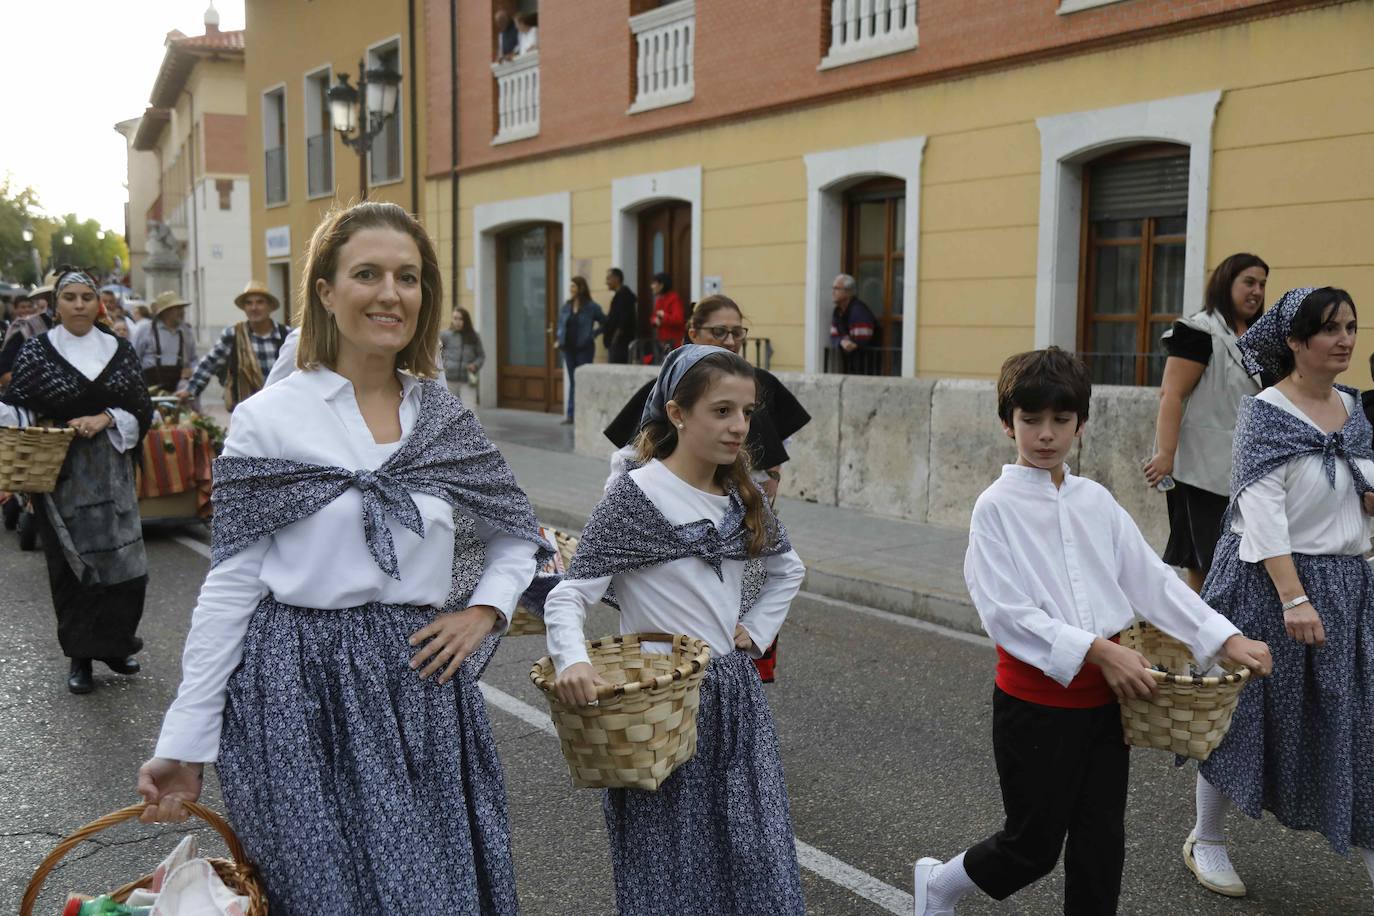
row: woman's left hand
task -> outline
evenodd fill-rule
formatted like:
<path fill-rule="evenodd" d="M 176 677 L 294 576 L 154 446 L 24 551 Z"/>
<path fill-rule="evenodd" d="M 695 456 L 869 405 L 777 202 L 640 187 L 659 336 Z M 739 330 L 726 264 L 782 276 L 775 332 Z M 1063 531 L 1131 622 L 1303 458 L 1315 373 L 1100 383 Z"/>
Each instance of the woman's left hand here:
<path fill-rule="evenodd" d="M 76 430 L 77 434 L 85 438 L 91 438 L 108 428 L 112 422 L 110 415 L 102 414 L 74 418 L 68 421 L 68 426 Z"/>
<path fill-rule="evenodd" d="M 1374 516 L 1374 491 L 1367 491 L 1362 496 L 1362 503 L 1365 514 Z"/>
<path fill-rule="evenodd" d="M 441 614 L 428 625 L 412 634 L 408 641 L 411 646 L 422 646 L 409 662 L 411 669 L 419 669 L 420 679 L 426 679 L 442 668 L 438 683 L 445 684 L 453 677 L 464 660 L 493 629 L 498 617 L 497 609 L 489 605 L 473 605 L 462 611 Z"/>
<path fill-rule="evenodd" d="M 741 624 L 737 624 L 734 634 L 734 642 L 735 648 L 743 650 L 750 650 L 754 648 L 754 644 L 752 638 L 746 628 Z"/>

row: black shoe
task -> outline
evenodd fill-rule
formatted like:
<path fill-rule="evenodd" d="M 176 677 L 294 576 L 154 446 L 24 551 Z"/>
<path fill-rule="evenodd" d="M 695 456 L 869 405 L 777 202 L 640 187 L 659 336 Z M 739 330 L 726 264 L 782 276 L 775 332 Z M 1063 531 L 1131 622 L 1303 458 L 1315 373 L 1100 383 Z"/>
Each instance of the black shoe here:
<path fill-rule="evenodd" d="M 116 674 L 125 675 L 133 675 L 140 672 L 141 666 L 135 656 L 131 655 L 123 658 L 105 658 L 99 659 L 103 664 Z"/>
<path fill-rule="evenodd" d="M 75 694 L 86 694 L 92 692 L 95 687 L 92 677 L 92 664 L 90 659 L 72 659 L 67 684 L 69 691 Z"/>

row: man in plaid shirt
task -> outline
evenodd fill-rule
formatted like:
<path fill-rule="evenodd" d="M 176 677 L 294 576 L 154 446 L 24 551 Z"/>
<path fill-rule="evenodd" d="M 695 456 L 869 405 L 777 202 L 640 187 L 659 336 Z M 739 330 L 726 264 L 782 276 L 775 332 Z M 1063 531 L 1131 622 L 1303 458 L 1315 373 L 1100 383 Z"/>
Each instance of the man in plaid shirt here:
<path fill-rule="evenodd" d="M 234 302 L 244 311 L 247 320 L 226 328 L 212 350 L 200 360 L 185 389 L 177 395 L 185 400 L 199 397 L 213 376 L 219 376 L 224 383 L 226 407 L 232 411 L 237 404 L 263 387 L 264 382 L 279 354 L 289 329 L 273 320 L 272 314 L 280 305 L 276 297 L 259 282 L 252 280 Z"/>

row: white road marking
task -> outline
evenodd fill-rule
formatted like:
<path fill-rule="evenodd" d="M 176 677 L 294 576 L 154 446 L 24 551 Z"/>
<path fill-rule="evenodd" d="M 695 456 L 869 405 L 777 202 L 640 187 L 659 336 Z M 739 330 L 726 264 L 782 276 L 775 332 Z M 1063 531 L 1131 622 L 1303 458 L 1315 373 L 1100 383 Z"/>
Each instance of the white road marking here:
<path fill-rule="evenodd" d="M 913 907 L 912 895 L 898 889 L 798 839 L 796 843 L 799 864 L 823 879 L 840 886 L 873 903 L 887 912 L 903 916 L 910 913 Z M 489 704 L 554 737 L 557 733 L 547 713 L 485 682 L 479 682 L 480 689 Z"/>
<path fill-rule="evenodd" d="M 890 885 L 798 839 L 796 843 L 799 865 L 823 879 L 842 887 L 873 903 L 887 912 L 902 916 L 912 912 L 913 896 Z M 478 683 L 488 704 L 555 738 L 557 734 L 547 713 L 485 682 Z M 811 597 L 896 623 L 913 626 L 981 645 L 990 644 L 986 639 L 915 619 L 812 595 Z M 208 545 L 187 535 L 178 534 L 171 539 L 205 558 L 211 557 Z"/>
<path fill-rule="evenodd" d="M 996 645 L 987 636 L 954 629 L 940 624 L 879 609 L 871 608 L 812 592 L 804 591 L 800 594 L 808 600 L 827 605 L 837 609 L 860 614 L 899 625 L 922 630 L 967 643 L 991 649 Z"/>

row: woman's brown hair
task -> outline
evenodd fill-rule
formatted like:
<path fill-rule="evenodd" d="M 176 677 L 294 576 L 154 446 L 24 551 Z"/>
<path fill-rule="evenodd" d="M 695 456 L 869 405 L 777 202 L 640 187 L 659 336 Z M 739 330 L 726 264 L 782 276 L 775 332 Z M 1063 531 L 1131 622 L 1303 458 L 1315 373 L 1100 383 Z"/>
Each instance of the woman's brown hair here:
<path fill-rule="evenodd" d="M 749 530 L 748 551 L 751 557 L 759 555 L 768 545 L 776 530 L 763 495 L 754 482 L 751 474 L 752 464 L 747 448 L 741 448 L 733 463 L 718 465 L 713 480 L 723 488 L 733 487 L 738 493 L 745 509 L 744 523 Z M 753 367 L 740 356 L 722 348 L 699 360 L 681 379 L 673 392 L 672 401 L 685 411 L 690 410 L 706 394 L 717 379 L 728 375 L 757 380 Z M 643 427 L 635 441 L 636 461 L 642 464 L 653 458 L 663 460 L 673 453 L 678 445 L 677 428 L 665 419 L 651 421 Z"/>
<path fill-rule="evenodd" d="M 572 285 L 576 288 L 577 292 L 575 297 L 580 303 L 584 305 L 592 301 L 589 284 L 585 278 L 581 276 L 574 276 L 571 281 Z"/>
<path fill-rule="evenodd" d="M 385 202 L 361 202 L 348 207 L 329 211 L 316 229 L 311 239 L 299 289 L 301 334 L 297 358 L 297 368 L 335 367 L 338 354 L 338 330 L 320 299 L 317 289 L 319 279 L 334 284 L 339 264 L 339 251 L 357 231 L 386 227 L 410 236 L 417 246 L 421 261 L 421 306 L 414 337 L 396 356 L 396 368 L 421 377 L 432 378 L 437 375 L 438 335 L 441 323 L 442 277 L 433 245 L 426 231 L 416 219 L 399 205 Z"/>
<path fill-rule="evenodd" d="M 1269 266 L 1259 256 L 1249 253 L 1237 253 L 1228 257 L 1217 266 L 1209 279 L 1204 295 L 1204 311 L 1208 313 L 1219 313 L 1226 324 L 1239 334 L 1245 329 L 1236 327 L 1235 307 L 1232 297 L 1232 287 L 1237 277 L 1246 270 L 1255 267 L 1262 269 L 1267 277 Z M 1265 312 L 1262 304 L 1249 323 L 1253 324 Z"/>

